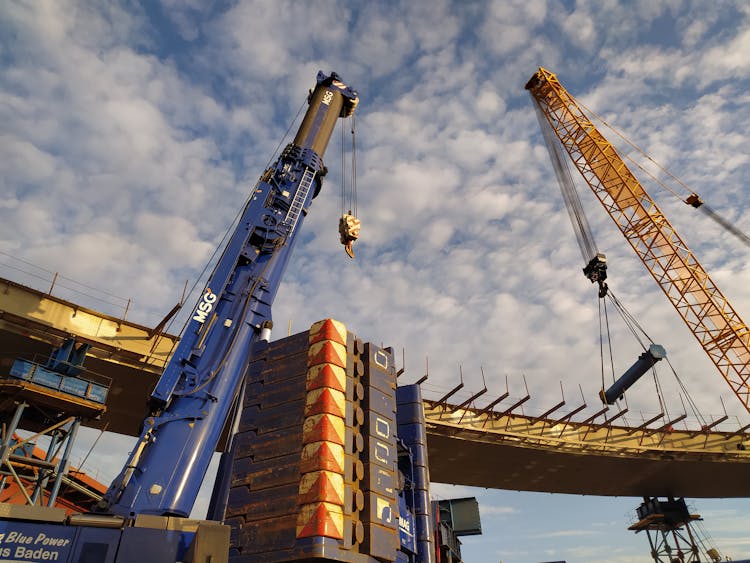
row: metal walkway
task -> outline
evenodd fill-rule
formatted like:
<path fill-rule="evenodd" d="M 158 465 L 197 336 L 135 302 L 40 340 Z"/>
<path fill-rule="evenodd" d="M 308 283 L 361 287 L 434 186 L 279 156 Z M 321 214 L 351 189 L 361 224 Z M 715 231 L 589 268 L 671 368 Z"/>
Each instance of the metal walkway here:
<path fill-rule="evenodd" d="M 89 421 L 85 425 L 125 434 L 136 434 L 146 412 L 146 400 L 178 340 L 174 335 L 154 333 L 148 328 L 97 312 L 46 293 L 0 278 L 0 377 L 6 377 L 17 357 L 32 361 L 47 359 L 52 347 L 57 347 L 70 336 L 75 336 L 80 343 L 91 344 L 85 366 L 91 371 L 111 379 L 112 383 L 107 402 L 107 412 L 98 419 Z M 18 385 L 19 379 L 7 378 L 0 394 L 0 416 L 4 417 L 15 409 L 14 403 L 23 398 L 24 388 Z"/>

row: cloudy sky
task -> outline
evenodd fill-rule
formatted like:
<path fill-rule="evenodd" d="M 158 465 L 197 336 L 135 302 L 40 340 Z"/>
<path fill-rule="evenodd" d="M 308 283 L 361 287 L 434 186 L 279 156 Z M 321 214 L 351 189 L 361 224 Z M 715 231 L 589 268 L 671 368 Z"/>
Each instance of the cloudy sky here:
<path fill-rule="evenodd" d="M 58 295 L 119 315 L 130 298 L 129 319 L 153 327 L 180 297 L 186 280 L 195 281 L 283 137 L 319 71 L 336 71 L 362 95 L 357 119 L 359 215 L 363 224 L 355 262 L 348 259 L 338 241 L 342 159 L 338 131 L 325 158 L 331 172 L 307 219 L 274 308 L 278 338 L 328 316 L 339 319 L 362 338 L 405 350 L 407 383 L 422 377 L 429 356 L 428 397 L 437 398 L 457 383 L 461 365 L 468 394 L 481 388 L 483 368 L 491 393 L 521 395 L 525 378 L 533 398 L 525 412 L 540 413 L 559 401 L 561 380 L 570 410 L 579 405 L 579 385 L 592 413 L 601 381 L 597 293 L 580 272 L 583 265 L 524 84 L 540 65 L 554 71 L 567 89 L 690 185 L 713 208 L 745 232 L 750 231 L 745 187 L 750 171 L 747 131 L 750 114 L 750 4 L 740 1 L 387 1 L 254 1 L 0 2 L 0 275 L 47 290 L 53 271 L 64 275 Z M 646 539 L 625 530 L 640 499 L 597 499 L 437 486 L 442 497 L 478 495 L 486 535 L 466 540 L 465 559 L 482 563 L 558 560 L 627 562 L 649 559 Z M 729 413 L 726 431 L 746 423 L 749 417 L 591 194 L 580 193 L 599 246 L 608 256 L 610 287 L 655 341 L 665 346 L 677 373 L 707 420 Z M 750 314 L 748 247 L 662 189 L 646 186 L 742 317 Z M 750 558 L 750 503 L 744 501 L 695 501 L 720 552 Z M 639 346 L 613 313 L 610 317 L 616 371 L 624 371 L 639 353 Z M 627 395 L 633 424 L 661 410 L 650 376 Z M 658 370 L 669 415 L 685 410 L 672 372 Z"/>

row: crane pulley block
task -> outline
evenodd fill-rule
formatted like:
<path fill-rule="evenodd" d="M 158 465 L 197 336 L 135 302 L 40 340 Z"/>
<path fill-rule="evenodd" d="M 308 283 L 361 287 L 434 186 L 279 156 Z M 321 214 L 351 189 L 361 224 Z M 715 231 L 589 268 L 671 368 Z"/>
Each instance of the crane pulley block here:
<path fill-rule="evenodd" d="M 598 283 L 599 289 L 599 297 L 602 298 L 607 295 L 608 288 L 605 282 L 607 278 L 607 261 L 604 253 L 597 253 L 589 262 L 583 270 L 584 275 L 593 283 Z"/>

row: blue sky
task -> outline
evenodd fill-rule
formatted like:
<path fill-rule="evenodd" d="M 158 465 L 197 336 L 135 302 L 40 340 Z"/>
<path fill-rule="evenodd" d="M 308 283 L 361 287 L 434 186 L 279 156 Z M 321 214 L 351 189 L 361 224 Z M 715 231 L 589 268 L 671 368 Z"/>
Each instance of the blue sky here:
<path fill-rule="evenodd" d="M 579 384 L 592 410 L 600 384 L 596 292 L 579 272 L 583 266 L 524 85 L 539 65 L 554 71 L 571 92 L 692 186 L 713 207 L 748 233 L 746 178 L 750 175 L 747 129 L 750 115 L 750 4 L 739 1 L 427 2 L 259 1 L 5 2 L 0 7 L 0 241 L 1 275 L 34 285 L 54 271 L 112 294 L 86 304 L 115 313 L 131 297 L 128 318 L 153 327 L 180 297 L 185 280 L 197 277 L 280 140 L 320 69 L 337 72 L 362 94 L 358 118 L 358 207 L 363 226 L 355 263 L 348 260 L 338 242 L 340 148 L 335 134 L 326 159 L 331 172 L 323 192 L 314 202 L 273 311 L 278 326 L 301 331 L 320 318 L 336 317 L 363 338 L 406 349 L 407 382 L 421 377 L 429 354 L 430 378 L 424 392 L 435 399 L 455 384 L 461 364 L 469 393 L 481 387 L 480 366 L 492 391 L 522 394 L 524 374 L 534 399 L 525 412 L 538 414 L 557 402 L 562 379 L 567 397 L 577 396 Z M 554 560 L 627 562 L 648 560 L 647 541 L 625 530 L 640 499 L 603 499 L 440 487 L 434 492 L 444 497 L 478 495 L 486 534 L 466 541 L 466 560 L 487 563 Z M 735 429 L 749 418 L 591 195 L 581 193 L 590 221 L 610 265 L 610 286 L 657 342 L 661 343 L 705 416 L 720 416 L 723 402 L 732 417 L 722 428 Z M 664 192 L 653 191 L 654 197 L 742 317 L 750 314 L 747 248 Z M 750 504 L 746 501 L 695 501 L 720 552 L 750 558 Z M 628 395 L 630 410 L 647 416 L 658 411 L 653 385 L 645 381 Z M 626 368 L 639 352 L 623 327 L 613 326 L 617 365 Z M 660 374 L 671 413 L 683 410 L 673 376 Z M 113 437 L 106 445 L 114 453 L 129 446 Z"/>

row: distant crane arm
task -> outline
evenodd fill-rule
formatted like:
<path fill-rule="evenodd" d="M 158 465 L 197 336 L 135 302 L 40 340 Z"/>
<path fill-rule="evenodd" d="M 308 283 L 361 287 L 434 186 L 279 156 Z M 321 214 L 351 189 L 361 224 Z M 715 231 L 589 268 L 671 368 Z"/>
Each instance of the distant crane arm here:
<path fill-rule="evenodd" d="M 661 288 L 746 409 L 750 412 L 750 333 L 746 325 L 645 190 L 610 144 L 586 116 L 577 102 L 548 70 L 540 68 L 525 86 L 528 90 L 573 163 Z"/>

